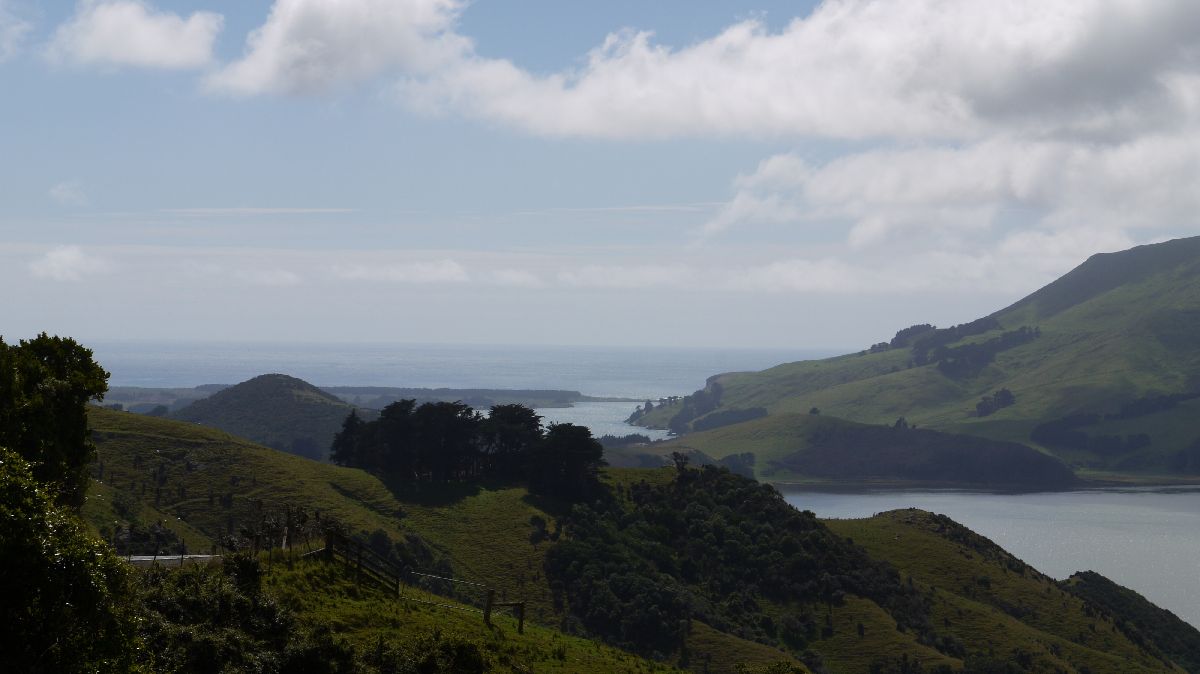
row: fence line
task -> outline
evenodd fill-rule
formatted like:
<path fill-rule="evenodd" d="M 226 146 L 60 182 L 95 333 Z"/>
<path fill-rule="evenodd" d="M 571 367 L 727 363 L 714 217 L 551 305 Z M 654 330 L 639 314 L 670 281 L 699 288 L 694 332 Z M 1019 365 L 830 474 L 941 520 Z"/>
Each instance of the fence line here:
<path fill-rule="evenodd" d="M 303 555 L 320 554 L 331 563 L 339 556 L 348 565 L 352 565 L 356 573 L 356 581 L 360 586 L 364 577 L 380 584 L 386 589 L 395 591 L 397 597 L 402 600 L 466 612 L 481 613 L 486 625 L 490 626 L 493 608 L 512 608 L 518 623 L 518 633 L 523 634 L 526 601 L 495 602 L 496 590 L 485 584 L 403 569 L 357 540 L 353 540 L 332 531 L 326 534 L 325 548 Z M 415 598 L 404 593 L 403 588 L 410 585 L 404 578 L 413 576 L 426 578 L 484 589 L 486 593 L 483 608 L 457 606 Z"/>

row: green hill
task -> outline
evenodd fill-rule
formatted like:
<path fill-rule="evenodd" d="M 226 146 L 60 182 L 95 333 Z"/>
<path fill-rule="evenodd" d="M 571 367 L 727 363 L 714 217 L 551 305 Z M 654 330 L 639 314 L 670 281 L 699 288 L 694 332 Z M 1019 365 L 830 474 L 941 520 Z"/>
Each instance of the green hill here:
<path fill-rule="evenodd" d="M 958 671 L 993 659 L 1025 661 L 1022 671 L 1107 672 L 1179 671 L 1155 654 L 1182 652 L 1153 644 L 1168 640 L 1117 606 L 1097 609 L 948 519 L 907 513 L 851 522 L 822 522 L 790 508 L 774 490 L 719 470 L 609 469 L 604 477 L 609 498 L 574 507 L 531 495 L 521 485 L 484 483 L 386 484 L 362 471 L 306 460 L 195 424 L 95 408 L 88 411 L 103 480 L 90 492 L 85 514 L 98 528 L 111 523 L 118 493 L 143 500 L 143 516 L 175 519 L 180 536 L 216 542 L 279 516 L 288 509 L 342 522 L 375 550 L 395 554 L 421 568 L 496 587 L 503 597 L 527 599 L 531 623 L 607 641 L 656 660 L 695 671 L 734 672 L 737 666 L 806 661 L 814 672 L 902 671 L 920 662 L 925 671 Z M 505 636 L 486 633 L 476 619 L 451 610 L 405 607 L 381 595 L 361 594 L 325 570 L 299 565 L 290 572 L 276 559 L 269 583 L 304 621 L 331 625 L 336 634 L 360 644 L 423 638 L 432 631 L 476 640 L 486 657 L 497 663 L 525 663 L 540 671 L 645 671 L 655 663 L 539 628 L 521 641 L 502 623 Z M 301 536 L 294 543 L 302 551 L 321 545 Z M 457 594 L 445 604 L 478 599 Z"/>
<path fill-rule="evenodd" d="M 783 364 L 760 372 L 723 374 L 710 378 L 706 388 L 684 399 L 665 402 L 636 419 L 641 424 L 687 432 L 710 415 L 763 408 L 771 415 L 805 413 L 816 407 L 823 414 L 871 424 L 891 424 L 900 417 L 925 428 L 1035 445 L 1061 458 L 1086 476 L 1132 475 L 1144 479 L 1200 474 L 1200 431 L 1191 423 L 1200 407 L 1200 345 L 1200 236 L 1094 256 L 1070 273 L 1011 306 L 973 322 L 943 329 L 915 325 L 861 352 L 829 359 Z"/>
<path fill-rule="evenodd" d="M 189 404 L 172 415 L 176 419 L 214 427 L 276 449 L 318 460 L 326 458 L 334 436 L 353 407 L 348 403 L 302 380 L 282 374 L 268 374 L 256 377 Z"/>
<path fill-rule="evenodd" d="M 672 452 L 690 453 L 700 463 L 716 462 L 764 480 L 781 483 L 824 482 L 901 485 L 911 483 L 980 488 L 1033 489 L 1056 489 L 1074 485 L 1075 475 L 1060 461 L 1022 444 L 916 428 L 861 424 L 823 415 L 799 414 L 779 414 L 691 434 L 669 442 L 608 451 L 609 462 L 627 463 L 649 453 L 667 460 Z"/>

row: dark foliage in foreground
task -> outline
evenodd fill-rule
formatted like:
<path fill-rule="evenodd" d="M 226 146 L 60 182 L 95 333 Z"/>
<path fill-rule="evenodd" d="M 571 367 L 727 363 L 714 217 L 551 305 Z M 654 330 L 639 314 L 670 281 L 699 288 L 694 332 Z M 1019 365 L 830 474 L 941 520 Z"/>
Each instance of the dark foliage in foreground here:
<path fill-rule="evenodd" d="M 638 482 L 610 504 L 577 505 L 569 517 L 567 538 L 549 551 L 544 566 L 558 597 L 587 632 L 636 652 L 661 655 L 678 649 L 689 619 L 695 618 L 743 638 L 800 650 L 824 628 L 825 605 L 841 604 L 847 592 L 869 598 L 890 611 L 900 625 L 929 635 L 928 612 L 919 595 L 900 582 L 900 576 L 890 565 L 870 559 L 863 549 L 833 534 L 810 513 L 794 510 L 775 489 L 711 466 L 691 470 L 681 455 L 676 479 L 662 487 Z M 759 603 L 763 600 L 794 608 L 780 619 L 772 619 Z"/>
<path fill-rule="evenodd" d="M 43 333 L 36 338 L 9 345 L 0 338 L 0 445 L 16 452 L 30 462 L 34 478 L 50 489 L 57 502 L 77 508 L 82 505 L 88 481 L 87 466 L 94 459 L 95 450 L 89 439 L 85 406 L 90 400 L 102 398 L 107 390 L 108 373 L 92 360 L 92 352 L 69 338 L 51 337 Z"/>

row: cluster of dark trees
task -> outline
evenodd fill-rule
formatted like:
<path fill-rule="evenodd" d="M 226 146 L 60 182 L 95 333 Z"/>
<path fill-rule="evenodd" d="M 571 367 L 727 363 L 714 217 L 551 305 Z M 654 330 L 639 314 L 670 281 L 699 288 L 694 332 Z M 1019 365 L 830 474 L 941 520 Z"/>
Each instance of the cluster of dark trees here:
<path fill-rule="evenodd" d="M 734 408 L 712 412 L 699 419 L 694 420 L 691 426 L 692 430 L 699 432 L 764 417 L 768 414 L 767 410 L 761 406 L 751 408 Z"/>
<path fill-rule="evenodd" d="M 713 411 L 719 406 L 723 391 L 723 387 L 717 382 L 711 381 L 705 388 L 683 398 L 681 409 L 668 421 L 668 429 L 680 435 L 690 430 L 692 421 Z"/>
<path fill-rule="evenodd" d="M 1016 401 L 1015 395 L 1008 388 L 1002 388 L 989 395 L 984 395 L 976 405 L 975 413 L 977 417 L 986 417 L 999 410 L 1013 405 Z"/>
<path fill-rule="evenodd" d="M 946 433 L 910 426 L 902 416 L 891 427 L 845 423 L 825 425 L 810 433 L 806 447 L 776 460 L 773 465 L 802 474 L 830 479 L 857 480 L 879 476 L 892 476 L 906 479 L 946 483 L 971 484 L 1000 488 L 1035 488 L 1058 489 L 1071 486 L 1077 480 L 1071 470 L 1059 460 L 1022 444 L 971 436 Z"/>
<path fill-rule="evenodd" d="M 940 373 L 953 378 L 966 378 L 976 375 L 992 362 L 1000 352 L 1028 343 L 1040 336 L 1040 328 L 1023 326 L 1015 330 L 1005 332 L 998 336 L 984 342 L 967 344 L 954 347 L 939 345 L 932 350 L 917 352 L 914 348 L 914 362 L 919 365 L 935 362 Z"/>
<path fill-rule="evenodd" d="M 920 595 L 905 583 L 889 564 L 871 559 L 862 548 L 828 530 L 810 513 L 789 507 L 777 490 L 716 467 L 690 468 L 685 456 L 676 455 L 677 478 L 661 486 L 640 482 L 618 491 L 613 499 L 573 507 L 566 526 L 570 536 L 546 552 L 545 568 L 557 601 L 585 631 L 633 651 L 654 656 L 686 651 L 687 622 L 693 618 L 745 638 L 804 652 L 807 642 L 832 633 L 833 627 L 827 620 L 827 605 L 839 605 L 848 593 L 871 598 L 890 612 L 900 626 L 932 638 L 927 606 Z M 764 598 L 789 609 L 782 614 L 759 603 Z"/>
<path fill-rule="evenodd" d="M 1123 420 L 1137 418 L 1158 412 L 1172 409 L 1180 403 L 1200 397 L 1200 392 L 1183 393 L 1164 395 L 1152 395 L 1138 398 L 1123 404 L 1117 412 L 1105 414 L 1104 418 L 1108 420 Z"/>
<path fill-rule="evenodd" d="M 1200 438 L 1199 438 L 1186 448 L 1178 451 L 1171 456 L 1168 462 L 1170 469 L 1178 473 L 1193 474 L 1200 474 Z"/>
<path fill-rule="evenodd" d="M 871 347 L 870 353 L 911 346 L 912 356 L 909 367 L 936 364 L 940 372 L 949 377 L 962 378 L 974 376 L 994 360 L 997 354 L 1033 340 L 1040 336 L 1040 328 L 1025 326 L 1002 334 L 985 342 L 954 347 L 949 346 L 965 338 L 986 333 L 1003 327 L 995 318 L 987 317 L 940 330 L 931 324 L 918 324 L 899 330 L 889 342 L 882 342 Z"/>
<path fill-rule="evenodd" d="M 1132 452 L 1147 446 L 1152 442 L 1147 434 L 1113 435 L 1091 435 L 1080 429 L 1100 423 L 1103 418 L 1101 414 L 1075 414 L 1040 424 L 1031 431 L 1031 440 L 1050 448 L 1091 452 L 1103 456 L 1112 456 Z"/>
<path fill-rule="evenodd" d="M 419 405 L 411 399 L 389 404 L 374 421 L 364 421 L 352 410 L 331 445 L 331 460 L 340 465 L 355 467 L 392 479 L 431 482 L 446 482 L 494 478 L 526 482 L 532 491 L 570 499 L 581 498 L 594 491 L 599 467 L 603 465 L 603 448 L 587 427 L 564 423 L 542 428 L 540 417 L 531 409 L 521 404 L 495 405 L 486 418 L 462 402 L 430 402 Z"/>
<path fill-rule="evenodd" d="M 596 438 L 605 449 L 614 448 L 621 448 L 639 445 L 651 444 L 652 440 L 648 435 L 636 433 L 619 436 L 608 434 Z"/>
<path fill-rule="evenodd" d="M 899 330 L 888 344 L 892 348 L 901 348 L 909 346 L 915 338 L 929 332 L 933 332 L 937 329 L 931 324 L 920 324 Z"/>

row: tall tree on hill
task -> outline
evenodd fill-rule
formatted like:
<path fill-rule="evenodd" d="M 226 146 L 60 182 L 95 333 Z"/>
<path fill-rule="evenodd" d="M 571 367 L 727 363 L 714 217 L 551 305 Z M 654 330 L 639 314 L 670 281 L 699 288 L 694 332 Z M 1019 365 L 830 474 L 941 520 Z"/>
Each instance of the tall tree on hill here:
<path fill-rule="evenodd" d="M 600 467 L 604 465 L 602 445 L 593 438 L 589 428 L 568 423 L 550 425 L 542 442 L 535 446 L 530 453 L 527 470 L 530 491 L 555 495 L 568 500 L 575 500 L 592 492 L 597 483 L 597 474 Z"/>
<path fill-rule="evenodd" d="M 370 448 L 363 460 L 362 467 L 375 472 L 410 479 L 423 470 L 419 451 L 416 446 L 416 423 L 414 419 L 415 400 L 405 399 L 390 404 L 382 410 L 378 421 L 371 425 L 374 433 L 370 441 Z"/>
<path fill-rule="evenodd" d="M 490 410 L 488 419 L 483 424 L 483 445 L 489 469 L 500 475 L 507 477 L 514 477 L 520 474 L 523 454 L 542 440 L 543 433 L 540 416 L 531 408 L 518 404 L 494 405 Z"/>
<path fill-rule="evenodd" d="M 357 415 L 357 411 L 352 409 L 342 424 L 342 428 L 335 436 L 330 451 L 330 459 L 333 463 L 344 466 L 357 466 L 359 459 L 359 446 L 362 442 L 363 428 L 364 424 L 361 418 Z"/>
<path fill-rule="evenodd" d="M 36 480 L 54 486 L 56 502 L 74 507 L 82 506 L 88 478 L 87 468 L 94 456 L 94 447 L 90 441 L 87 423 L 87 402 L 102 398 L 107 391 L 108 373 L 94 362 L 91 351 L 69 338 L 51 337 L 43 333 L 31 340 L 23 340 L 15 345 L 7 345 L 0 338 L 0 446 L 7 446 L 30 462 Z"/>
<path fill-rule="evenodd" d="M 468 405 L 460 401 L 428 403 L 418 407 L 414 416 L 417 442 L 423 469 L 429 472 L 433 481 L 440 482 L 476 476 L 479 472 L 478 457 L 479 439 L 483 418 Z"/>

